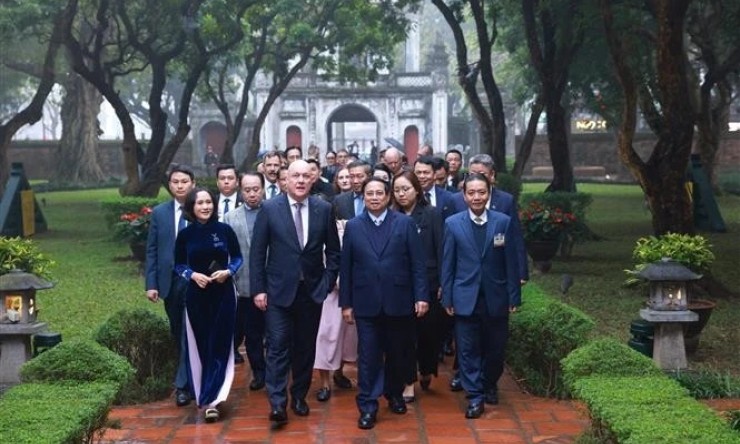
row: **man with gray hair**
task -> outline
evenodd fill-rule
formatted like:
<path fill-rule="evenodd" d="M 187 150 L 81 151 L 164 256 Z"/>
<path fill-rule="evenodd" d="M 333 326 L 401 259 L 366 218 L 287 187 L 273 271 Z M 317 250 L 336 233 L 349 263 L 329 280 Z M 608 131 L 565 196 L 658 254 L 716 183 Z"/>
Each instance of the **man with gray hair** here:
<path fill-rule="evenodd" d="M 396 148 L 392 147 L 385 151 L 384 162 L 388 167 L 391 171 L 394 176 L 398 175 L 402 170 L 403 165 L 402 160 L 402 155 L 401 151 Z"/>

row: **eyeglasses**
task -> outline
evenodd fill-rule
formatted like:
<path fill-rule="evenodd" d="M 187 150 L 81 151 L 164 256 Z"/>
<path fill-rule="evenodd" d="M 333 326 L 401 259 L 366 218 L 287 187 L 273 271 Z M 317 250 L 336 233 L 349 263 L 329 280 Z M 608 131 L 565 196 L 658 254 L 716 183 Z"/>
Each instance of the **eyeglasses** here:
<path fill-rule="evenodd" d="M 412 187 L 398 187 L 393 189 L 394 193 L 400 194 L 401 193 L 407 193 L 415 189 Z"/>

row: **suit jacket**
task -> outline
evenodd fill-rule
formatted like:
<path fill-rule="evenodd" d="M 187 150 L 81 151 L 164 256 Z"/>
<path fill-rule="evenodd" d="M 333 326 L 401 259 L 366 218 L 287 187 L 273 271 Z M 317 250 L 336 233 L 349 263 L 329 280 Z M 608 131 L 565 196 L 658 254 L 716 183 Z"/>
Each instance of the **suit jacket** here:
<path fill-rule="evenodd" d="M 159 293 L 159 297 L 163 299 L 168 297 L 174 272 L 174 253 L 176 236 L 175 217 L 175 201 L 171 200 L 157 205 L 153 209 L 151 216 L 147 240 L 145 272 L 145 290 L 157 289 Z"/>
<path fill-rule="evenodd" d="M 435 293 L 440 285 L 440 281 L 439 277 L 442 254 L 443 221 L 435 208 L 430 206 L 424 206 L 416 205 L 410 216 L 414 221 L 416 225 L 422 247 L 424 251 L 426 260 L 427 279 L 428 289 L 431 293 Z"/>
<path fill-rule="evenodd" d="M 528 263 L 527 254 L 518 213 L 518 208 L 515 200 L 512 194 L 493 188 L 491 194 L 489 204 L 489 208 L 497 212 L 505 214 L 516 222 L 513 226 L 513 236 L 516 246 L 519 263 L 518 269 L 519 269 L 520 280 L 529 281 Z M 463 193 L 452 194 L 458 208 L 462 204 L 467 210 L 467 206 L 464 201 Z"/>
<path fill-rule="evenodd" d="M 515 243 L 511 242 L 513 223 L 512 219 L 499 212 L 487 210 L 486 238 L 482 255 L 477 244 L 468 212 L 461 212 L 449 218 L 445 224 L 442 269 L 442 303 L 444 307 L 454 307 L 455 315 L 468 316 L 472 314 L 480 293 L 485 297 L 489 316 L 507 316 L 510 306 L 519 306 L 521 302 L 521 289 L 519 277 L 517 252 Z M 503 240 L 495 241 L 502 234 Z"/>
<path fill-rule="evenodd" d="M 229 211 L 232 211 L 243 204 L 242 192 L 238 191 L 232 195 L 229 202 L 230 206 Z M 220 192 L 217 196 L 217 200 L 214 204 L 217 212 L 220 207 L 221 203 L 221 196 Z"/>
<path fill-rule="evenodd" d="M 250 250 L 250 291 L 252 295 L 267 293 L 268 303 L 287 308 L 293 303 L 302 276 L 309 295 L 315 302 L 322 303 L 335 284 L 339 268 L 340 246 L 332 205 L 315 196 L 308 196 L 308 235 L 303 248 L 299 245 L 292 212 L 286 195 L 282 194 L 263 203 L 262 209 L 256 219 Z"/>
<path fill-rule="evenodd" d="M 414 304 L 418 301 L 429 301 L 425 259 L 414 220 L 408 216 L 389 209 L 383 224 L 391 224 L 388 237 L 378 252 L 367 239 L 373 235 L 374 224 L 366 211 L 361 215 L 348 221 L 345 228 L 341 261 L 339 305 L 343 308 L 352 308 L 356 317 L 374 317 L 383 313 L 390 316 L 408 316 L 414 313 Z"/>
<path fill-rule="evenodd" d="M 354 191 L 347 191 L 337 195 L 334 199 L 334 205 L 337 219 L 347 220 L 351 219 L 355 217 L 354 198 Z"/>
<path fill-rule="evenodd" d="M 467 209 L 467 205 L 462 201 L 455 198 L 455 193 L 452 193 L 437 185 L 434 186 L 435 191 L 436 203 L 435 207 L 443 220 L 446 220 L 450 216 L 459 212 Z"/>
<path fill-rule="evenodd" d="M 320 197 L 329 202 L 333 201 L 335 194 L 333 186 L 330 183 L 324 182 L 320 177 L 312 186 L 310 190 L 310 194 Z"/>
<path fill-rule="evenodd" d="M 237 236 L 238 242 L 243 258 L 245 264 L 249 262 L 249 256 L 251 243 L 251 239 L 253 234 L 249 229 L 246 218 L 247 205 L 241 205 L 238 210 L 230 210 L 224 217 L 224 222 L 232 227 Z M 249 284 L 250 276 L 249 271 L 251 267 L 245 266 L 241 266 L 234 277 L 237 290 L 239 297 L 251 297 Z M 252 211 L 255 211 L 258 215 L 261 207 Z"/>
<path fill-rule="evenodd" d="M 452 193 L 456 193 L 460 191 L 459 185 L 463 178 L 463 174 L 462 173 L 458 171 L 457 173 L 453 175 L 451 179 L 448 177 L 446 189 Z"/>

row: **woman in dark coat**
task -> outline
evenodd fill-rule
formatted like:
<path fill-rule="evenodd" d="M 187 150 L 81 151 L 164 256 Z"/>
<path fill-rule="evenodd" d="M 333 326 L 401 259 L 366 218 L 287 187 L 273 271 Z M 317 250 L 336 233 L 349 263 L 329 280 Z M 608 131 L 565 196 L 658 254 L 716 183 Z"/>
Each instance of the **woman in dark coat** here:
<path fill-rule="evenodd" d="M 208 190 L 197 188 L 188 193 L 184 205 L 184 213 L 191 223 L 178 234 L 175 249 L 175 273 L 188 281 L 185 306 L 184 321 L 186 328 L 191 388 L 199 408 L 204 408 L 205 421 L 212 422 L 220 419 L 217 405 L 227 398 L 234 376 L 234 352 L 233 341 L 235 324 L 236 294 L 232 277 L 242 264 L 242 257 L 237 238 L 230 226 L 218 221 L 214 196 Z"/>
<path fill-rule="evenodd" d="M 444 326 L 444 313 L 439 301 L 440 297 L 439 266 L 441 262 L 442 248 L 442 220 L 437 211 L 426 201 L 419 181 L 412 172 L 403 172 L 395 177 L 392 182 L 393 202 L 394 208 L 410 216 L 416 224 L 420 240 L 424 250 L 426 260 L 427 280 L 430 302 L 429 311 L 425 317 L 417 318 L 416 364 L 418 368 L 420 387 L 426 391 L 430 386 L 432 375 L 437 376 L 438 356 L 442 345 Z M 411 402 L 415 400 L 413 383 L 416 379 L 417 368 L 412 368 L 404 394 L 405 402 Z"/>

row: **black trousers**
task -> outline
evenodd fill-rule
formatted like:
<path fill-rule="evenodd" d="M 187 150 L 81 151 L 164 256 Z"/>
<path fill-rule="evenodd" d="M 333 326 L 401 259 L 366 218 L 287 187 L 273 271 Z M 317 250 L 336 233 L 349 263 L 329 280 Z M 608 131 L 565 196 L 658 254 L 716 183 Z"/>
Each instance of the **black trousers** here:
<path fill-rule="evenodd" d="M 292 383 L 290 387 L 290 394 L 293 399 L 305 399 L 310 386 L 315 356 L 316 337 L 318 332 L 322 306 L 311 299 L 303 284 L 300 284 L 293 304 L 288 307 L 280 307 L 270 303 L 269 296 L 265 313 L 267 346 L 265 379 L 269 400 L 272 408 L 285 408 L 287 404 L 287 390 L 289 371 L 292 375 Z"/>
<path fill-rule="evenodd" d="M 417 340 L 416 359 L 419 373 L 423 376 L 429 375 L 433 375 L 437 376 L 438 356 L 441 351 L 445 333 L 444 329 L 447 316 L 443 308 L 437 299 L 435 291 L 430 297 L 429 309 L 425 316 L 416 319 L 417 331 Z"/>
<path fill-rule="evenodd" d="M 237 297 L 236 324 L 234 342 L 235 351 L 240 346 L 243 341 L 245 342 L 246 354 L 254 377 L 259 377 L 264 379 L 266 366 L 265 359 L 265 349 L 264 345 L 265 335 L 265 313 L 255 306 L 252 298 Z"/>

